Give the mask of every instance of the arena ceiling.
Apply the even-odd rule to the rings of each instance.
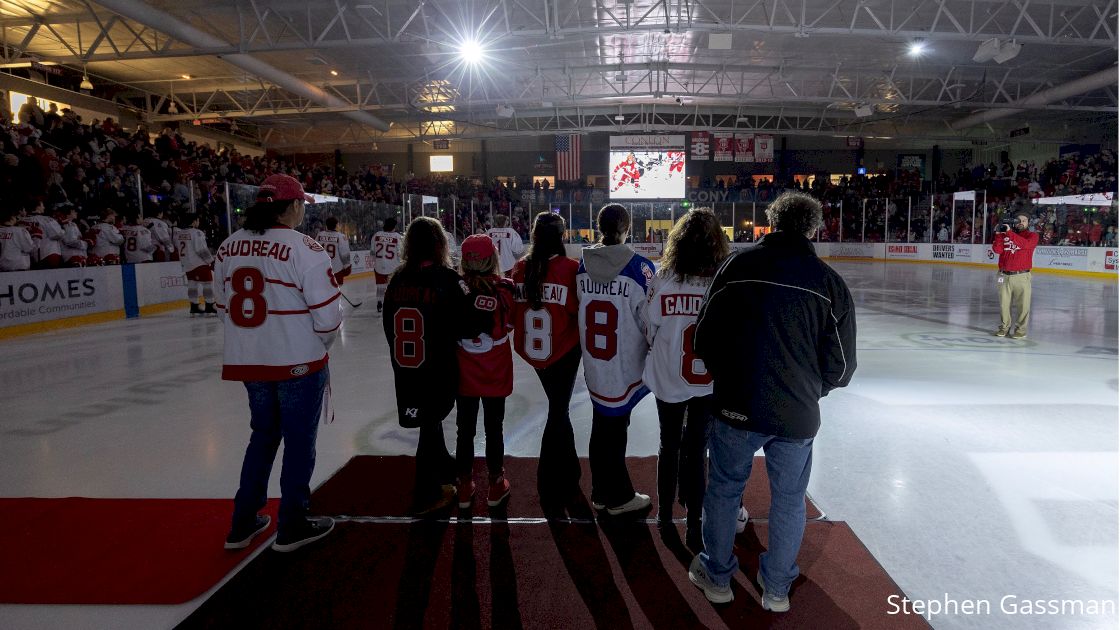
[[[238,0],[227,2],[192,0],[0,0],[1,67],[16,68],[33,61],[88,71],[96,94],[140,109],[152,122],[205,120],[264,146],[282,149],[343,146],[433,138],[485,138],[599,131],[652,132],[688,129],[733,129],[795,135],[886,137],[946,143],[1008,138],[1008,129],[1031,125],[1031,141],[1062,141],[1117,128],[1117,0],[300,0]],[[973,61],[984,41],[1011,59]],[[461,53],[478,46],[482,60],[469,64]]]

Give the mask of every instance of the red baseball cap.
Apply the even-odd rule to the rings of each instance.
[[[282,174],[274,174],[266,178],[260,186],[257,196],[257,201],[282,201],[303,199],[306,203],[314,203],[314,199],[306,194],[302,186],[297,180],[290,176]]]
[[[461,248],[461,252],[463,259],[470,259],[474,261],[480,261],[488,259],[496,253],[496,249],[490,237],[486,235],[471,235],[463,241]]]

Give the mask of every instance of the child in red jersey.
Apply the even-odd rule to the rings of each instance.
[[[456,460],[459,477],[458,496],[459,508],[469,508],[473,500],[474,486],[472,475],[475,437],[479,404],[483,406],[486,444],[486,459],[489,476],[488,506],[497,507],[510,495],[510,484],[504,475],[504,448],[503,427],[506,398],[512,393],[513,371],[509,333],[512,329],[513,299],[513,283],[501,277],[498,253],[491,239],[485,235],[472,235],[462,243],[461,274],[473,297],[468,316],[477,323],[476,329],[485,331],[473,339],[460,339],[457,351],[460,375],[457,400],[457,449]]]
[[[578,494],[581,474],[569,412],[573,389],[582,354],[579,339],[576,279],[579,262],[566,256],[564,244],[565,221],[558,213],[542,212],[535,217],[528,254],[514,266],[512,277],[520,295],[515,305],[515,348],[518,354],[535,369],[548,399],[548,414],[541,441],[538,469],[538,487],[543,501],[551,504],[562,503]]]

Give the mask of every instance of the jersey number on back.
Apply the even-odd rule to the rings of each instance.
[[[231,287],[233,292],[229,299],[228,312],[230,319],[236,326],[244,328],[255,328],[263,324],[268,315],[267,302],[263,294],[266,284],[263,274],[260,269],[252,267],[242,267],[233,271],[231,275]]]
[[[375,244],[375,258],[382,258],[386,260],[393,260],[395,257],[395,251],[396,243],[383,243],[379,242]]]
[[[525,332],[524,347],[526,356],[537,361],[546,361],[552,356],[552,317],[547,309],[529,309],[524,313],[524,326]]]
[[[126,251],[133,252],[137,251],[137,238],[131,236],[126,239],[126,246],[125,244]]]
[[[179,254],[180,258],[185,258],[187,253],[188,241],[181,240],[179,243]]]
[[[616,306],[611,302],[600,300],[592,300],[585,306],[585,346],[588,352],[593,358],[606,361],[612,360],[617,355],[618,333],[618,311]]]
[[[686,327],[683,332],[680,372],[682,379],[691,386],[705,386],[711,384],[713,379],[706,368],[696,369],[703,363],[694,352],[694,336],[697,325],[694,321]]]
[[[332,261],[336,258],[336,245],[332,244],[323,245]]]
[[[393,316],[394,332],[394,358],[401,367],[412,368],[417,368],[425,361],[424,321],[423,314],[416,308],[406,307],[398,310]]]

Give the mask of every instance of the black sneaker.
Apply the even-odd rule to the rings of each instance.
[[[377,313],[381,313],[383,309],[383,303],[379,300],[376,305],[376,311]]]
[[[307,519],[304,525],[295,527],[295,531],[280,533],[271,548],[278,552],[290,552],[324,537],[334,529],[335,521],[329,517],[321,517],[312,519]]]
[[[243,527],[236,527],[232,529],[228,535],[223,548],[230,550],[236,550],[243,549],[249,546],[254,538],[259,534],[265,531],[271,523],[271,516],[263,515],[257,515],[254,522]]]
[[[189,314],[193,317],[195,315],[202,315],[203,313],[202,308],[201,310],[196,302],[191,302]]]
[[[204,314],[208,314],[217,315],[217,311],[213,302],[207,302],[205,305]]]

